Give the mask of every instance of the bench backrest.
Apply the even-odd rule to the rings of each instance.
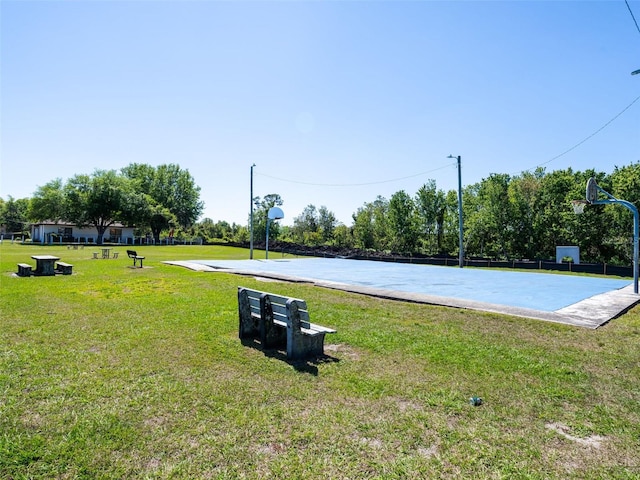
[[[263,294],[267,295],[270,302],[273,315],[275,320],[288,324],[287,311],[287,302],[292,301],[297,303],[302,328],[310,328],[310,318],[307,306],[304,300],[288,297],[286,297],[271,293],[245,289],[247,293],[252,314],[257,316],[261,315],[260,299]]]
[[[132,250],[127,250],[127,255],[130,257],[135,257],[137,256],[137,252]]]

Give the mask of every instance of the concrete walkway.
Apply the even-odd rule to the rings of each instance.
[[[384,298],[498,313],[595,329],[622,314],[640,302],[640,296],[633,293],[633,285],[627,280],[534,272],[522,272],[406,264],[340,259],[303,258],[288,260],[252,260],[222,261],[212,260],[170,261],[164,263],[186,267],[196,271],[223,272],[287,281],[311,283],[318,286]]]

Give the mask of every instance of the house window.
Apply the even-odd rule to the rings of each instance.
[[[51,233],[56,240],[60,239],[64,242],[72,242],[73,240],[73,228],[71,227],[58,227],[58,231],[57,236],[55,233]]]
[[[121,241],[122,233],[122,228],[110,228],[109,230],[109,234],[108,241],[115,243],[117,243]]]

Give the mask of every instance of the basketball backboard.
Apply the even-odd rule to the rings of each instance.
[[[596,202],[598,195],[598,186],[594,177],[592,177],[587,181],[586,188],[586,200],[590,203]]]
[[[278,207],[273,206],[275,207],[271,207],[268,211],[268,218],[272,220],[275,220],[284,218],[284,214],[282,210]]]

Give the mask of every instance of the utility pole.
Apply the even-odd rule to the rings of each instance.
[[[462,199],[462,192],[461,169],[461,156],[455,157],[450,154],[447,158],[457,158],[458,182],[458,202],[459,224],[459,268],[463,268],[464,264],[463,222]]]
[[[255,166],[255,164],[252,164],[250,170],[250,259],[253,259],[253,169]]]

